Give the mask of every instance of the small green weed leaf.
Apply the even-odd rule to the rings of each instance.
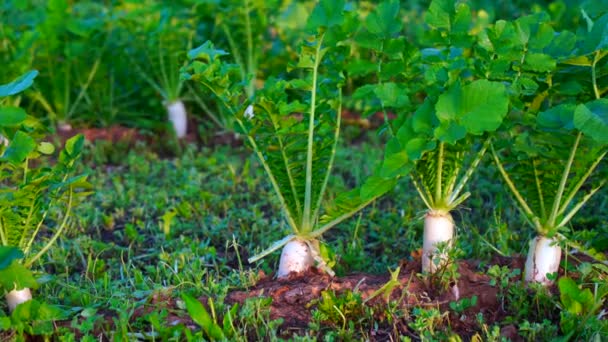
[[[19,262],[14,259],[10,265],[10,266],[0,270],[0,288],[1,288],[7,291],[10,291],[14,289],[20,290],[24,288],[37,288],[38,284],[31,271]]]
[[[225,51],[220,49],[216,49],[211,41],[207,40],[200,46],[189,51],[187,55],[189,59],[196,59],[200,58],[206,60],[210,62],[214,61],[218,57],[230,54]]]
[[[563,129],[570,130],[574,129],[573,117],[576,108],[576,104],[563,104],[550,108],[549,110],[539,113],[537,117],[537,122],[539,126],[554,129]]]
[[[35,77],[38,75],[38,71],[32,70],[20,76],[16,79],[9,83],[4,85],[0,85],[0,97],[11,96],[19,93],[23,91],[31,86]]]
[[[26,112],[22,108],[16,107],[0,107],[0,127],[13,127],[18,125],[24,121],[27,116]]]
[[[6,160],[14,164],[18,164],[23,162],[28,155],[36,148],[36,144],[33,138],[26,134],[20,131],[17,131],[10,143],[8,147],[5,151],[2,159]]]
[[[37,149],[40,153],[48,155],[52,154],[55,150],[55,148],[52,143],[46,142],[40,142]]]
[[[467,132],[476,135],[496,130],[502,122],[508,111],[509,99],[506,92],[506,88],[501,83],[484,80],[478,80],[462,87],[458,84],[454,85],[450,90],[440,96],[435,107],[438,119],[442,122],[435,132],[435,136],[440,139],[445,141],[452,142],[464,137]]]
[[[570,313],[577,315],[582,315],[585,311],[594,307],[594,299],[593,295],[589,289],[580,289],[579,287],[573,279],[567,277],[563,277],[558,280],[558,285],[560,292],[560,299],[564,309]]]
[[[19,248],[12,246],[0,246],[0,270],[3,270],[10,266],[14,260],[21,259],[25,256]]]
[[[337,25],[341,25],[344,19],[343,13],[345,4],[344,0],[333,1],[331,0],[320,0],[309,17],[306,28],[310,33],[316,34],[320,28],[326,29]]]
[[[399,32],[402,28],[402,22],[399,14],[400,10],[400,5],[398,1],[390,0],[379,4],[374,11],[367,16],[365,21],[365,25],[369,32],[382,39],[387,39]]]
[[[165,212],[162,217],[162,222],[161,226],[165,237],[169,237],[171,232],[171,228],[174,219],[178,212],[174,209],[170,209]]]
[[[192,319],[200,326],[209,338],[213,340],[223,340],[225,337],[223,332],[220,326],[214,322],[212,318],[203,305],[197,299],[190,296],[183,292],[182,297],[186,305],[187,310]]]
[[[225,315],[224,315],[222,324],[224,333],[228,333],[232,331],[233,329],[233,321],[237,316],[239,307],[239,303],[235,303]],[[232,336],[228,336],[226,337],[230,337]]]
[[[608,99],[599,99],[594,101],[593,101],[577,106],[574,115],[574,126],[586,135],[591,137],[598,142],[602,144],[608,144]]]

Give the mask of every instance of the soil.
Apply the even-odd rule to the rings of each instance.
[[[373,294],[390,280],[390,275],[353,274],[342,277],[332,277],[315,269],[312,269],[302,274],[292,274],[286,279],[275,279],[270,276],[264,277],[252,288],[230,292],[225,299],[226,304],[243,303],[246,299],[254,297],[271,297],[270,319],[282,319],[281,331],[288,336],[300,332],[306,332],[312,319],[312,312],[317,306],[323,291],[333,291],[337,297],[350,291],[359,295],[365,304],[376,308],[386,306],[385,298],[380,294],[370,299]],[[463,261],[458,264],[459,279],[446,291],[435,289],[417,274],[421,268],[421,263],[418,259],[402,265],[399,277],[399,285],[394,287],[390,295],[390,301],[399,303],[400,308],[410,310],[416,307],[439,308],[441,312],[449,310],[449,303],[477,295],[477,304],[457,315],[452,310],[448,319],[452,330],[462,337],[470,337],[480,330],[475,315],[483,312],[485,322],[489,325],[504,319],[507,314],[501,307],[497,287],[490,285],[490,278],[486,275],[475,271],[478,263],[473,261]],[[494,264],[506,265],[510,268],[523,268],[525,260],[521,257],[496,259]],[[384,327],[387,334],[396,329],[399,334],[412,335],[406,323]],[[514,341],[518,341],[517,328],[506,326],[501,333]],[[385,310],[373,310],[377,314],[382,315]],[[201,298],[202,303],[206,303],[206,298]],[[383,317],[374,317],[381,321]]]

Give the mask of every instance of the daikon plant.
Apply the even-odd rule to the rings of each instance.
[[[126,51],[137,73],[161,98],[167,114],[168,119],[178,139],[185,138],[188,128],[188,117],[184,101],[186,89],[183,81],[180,77],[180,69],[187,60],[183,51],[191,50],[193,37],[196,32],[194,11],[196,6],[180,11],[175,10],[172,6],[147,7],[147,5],[135,11],[130,12],[123,22],[133,34],[133,39],[140,48],[127,47]],[[177,17],[183,20],[176,21]],[[182,23],[177,26],[176,22]]]
[[[526,263],[525,280],[529,282],[536,282],[546,285],[552,284],[559,267],[562,252],[561,246],[568,241],[561,233],[579,211],[608,181],[608,174],[600,166],[608,151],[608,100],[601,97],[607,90],[598,86],[598,70],[608,54],[605,43],[586,55],[575,57],[565,62],[564,71],[571,70],[573,79],[581,72],[577,69],[572,70],[569,64],[575,64],[587,70],[590,80],[590,88],[594,98],[581,103],[570,102],[559,104],[539,113],[535,122],[515,132],[514,142],[499,150],[493,149],[493,157],[507,186],[516,200],[519,207],[538,234],[530,242]],[[608,19],[608,14],[603,17],[604,26]]]
[[[31,160],[41,161],[44,155],[51,155],[54,151],[53,145],[46,142],[37,142],[40,126],[36,120],[28,116],[23,109],[13,106],[6,106],[8,96],[15,95],[29,87],[36,76],[36,70],[23,75],[7,85],[0,86],[0,133],[10,141],[7,146],[0,145],[0,180],[3,186],[0,192],[0,290],[4,292],[10,311],[14,310],[19,304],[32,298],[30,288],[37,288],[37,283],[29,270],[48,250],[67,229],[72,208],[78,199],[87,194],[77,190],[87,185],[85,176],[73,176],[76,161],[80,156],[84,140],[81,135],[69,139],[52,167],[43,166],[33,167]],[[48,238],[40,242],[43,232]],[[57,215],[57,210],[63,211]]]
[[[288,276],[292,272],[302,272],[315,265],[329,273],[334,274],[321,256],[319,239],[323,233],[353,215],[393,186],[393,181],[372,177],[360,188],[341,195],[323,208],[340,132],[342,93],[342,65],[346,50],[338,44],[349,35],[349,25],[354,25],[352,13],[344,12],[344,1],[321,1],[314,9],[308,21],[307,27],[310,37],[301,44],[299,60],[290,67],[300,78],[289,80],[267,79],[264,88],[259,90],[253,103],[243,102],[243,85],[230,80],[239,77],[238,67],[220,62],[225,51],[216,50],[209,41],[189,54],[194,60],[188,68],[185,77],[198,82],[229,108],[265,171],[279,202],[284,218],[292,232],[260,253],[250,258],[248,262],[254,262],[283,247],[277,274],[279,278]]]
[[[504,83],[490,81],[476,71],[473,62],[475,58],[470,54],[476,43],[475,37],[468,34],[472,24],[470,8],[465,4],[448,1],[433,1],[424,19],[431,29],[428,40],[433,46],[420,51],[420,66],[415,70],[402,55],[402,64],[415,73],[401,76],[404,81],[394,84],[387,82],[376,86],[374,91],[382,103],[383,108],[394,107],[401,118],[391,124],[394,135],[387,143],[383,166],[383,175],[387,177],[402,177],[409,176],[427,209],[423,215],[424,221],[422,256],[422,273],[433,273],[443,267],[454,239],[455,227],[451,212],[462,204],[471,194],[464,190],[473,173],[480,163],[489,145],[491,134],[499,128],[509,109],[509,97]],[[410,107],[409,101],[415,97],[405,90],[423,92],[424,99],[413,114],[401,111]],[[416,56],[417,52],[402,43],[408,56]],[[417,78],[420,84],[414,87],[407,80]],[[404,91],[394,94],[398,88]]]

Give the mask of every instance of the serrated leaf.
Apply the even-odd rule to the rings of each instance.
[[[207,40],[200,46],[189,51],[188,54],[188,58],[193,59],[201,58],[210,61],[214,61],[218,57],[230,54],[225,51],[220,49],[216,49],[211,41]]]
[[[27,117],[26,112],[22,108],[16,107],[0,107],[0,127],[14,127],[18,125],[24,121]]]
[[[16,260],[13,260],[10,266],[0,270],[0,288],[9,291],[16,289],[16,290],[20,290],[26,288],[32,288],[34,289],[38,287],[38,285],[33,275],[29,269]]]
[[[450,19],[454,12],[454,0],[433,0],[430,5],[428,10],[425,16],[425,22],[432,27],[448,29],[450,28]]]
[[[11,96],[19,93],[23,91],[31,86],[35,77],[38,75],[38,71],[32,70],[20,76],[16,79],[9,83],[4,85],[0,85],[0,97]]]
[[[345,4],[344,0],[339,0],[335,1],[329,0],[321,0],[316,5],[308,20],[306,29],[315,35],[320,28],[329,28],[333,26],[342,24],[344,17],[343,13]]]
[[[387,39],[402,30],[402,23],[400,15],[399,17],[400,7],[399,1],[391,0],[379,4],[374,11],[367,16],[365,20],[365,25],[368,31],[381,39]]]
[[[0,246],[0,270],[5,269],[10,266],[12,262],[18,259],[22,259],[24,256],[23,252],[19,248],[12,246]]]
[[[599,100],[592,101],[586,104],[582,104],[576,107],[574,114],[574,126],[586,135],[592,138],[602,144],[608,144],[608,99],[597,99]]]
[[[33,138],[26,134],[20,131],[17,131],[10,143],[8,147],[3,154],[2,159],[6,160],[14,164],[18,164],[23,162],[28,155],[36,148],[36,144]]]

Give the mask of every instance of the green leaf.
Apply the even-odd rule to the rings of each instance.
[[[407,93],[401,86],[393,82],[389,82],[376,85],[374,89],[374,93],[382,102],[383,106],[388,107],[400,108],[409,104],[409,98],[403,94]]]
[[[608,99],[600,99],[577,106],[574,115],[574,126],[588,136],[602,144],[608,144]]]
[[[580,315],[584,313],[588,310],[594,307],[594,300],[593,295],[589,289],[581,290],[573,279],[567,277],[563,277],[558,280],[558,285],[560,292],[560,299],[564,309],[570,313],[577,315]]]
[[[33,138],[26,134],[21,131],[17,131],[10,143],[8,147],[3,154],[2,159],[6,160],[14,164],[18,164],[23,162],[28,155],[36,148],[36,144]]]
[[[449,136],[448,141],[459,137],[464,137],[463,133],[480,134],[496,130],[502,122],[508,111],[509,99],[504,85],[500,83],[483,80],[478,80],[462,87],[457,83],[447,92],[440,96],[435,107],[437,117],[440,121],[441,125],[435,133],[435,137]]]
[[[215,49],[214,45],[211,41],[207,40],[200,46],[189,51],[187,55],[189,59],[203,59],[211,62],[212,61],[221,56],[228,55],[226,51],[218,49]]]
[[[556,66],[556,61],[549,55],[541,53],[528,53],[525,58],[523,68],[527,70],[538,72],[548,72],[554,70]]]
[[[563,129],[570,130],[574,129],[573,117],[576,108],[576,104],[562,104],[564,105],[559,105],[549,109],[549,110],[539,113],[537,117],[537,122],[540,126],[553,129]]]
[[[364,202],[379,196],[393,189],[395,185],[394,179],[390,179],[384,178],[377,176],[370,176],[361,187],[361,201]]]
[[[25,111],[21,108],[17,107],[0,107],[0,127],[14,127],[18,125],[26,119],[27,115]]]
[[[374,11],[367,16],[365,21],[365,25],[369,32],[382,39],[387,39],[401,30],[402,26],[401,16],[399,15],[400,9],[400,5],[398,1],[394,0],[390,0],[379,4]]]
[[[0,85],[0,97],[4,97],[14,95],[19,93],[23,91],[31,86],[35,77],[38,75],[38,71],[32,70],[20,76],[16,79],[9,83],[4,85]]]
[[[0,246],[0,270],[6,269],[13,261],[18,259],[22,259],[24,256],[23,252],[19,248],[12,246]]]
[[[455,12],[454,7],[454,0],[433,0],[430,5],[428,10],[425,16],[425,20],[427,24],[433,27],[439,28],[450,29],[450,17],[454,15]]]
[[[30,270],[16,260],[13,260],[9,267],[0,270],[0,287],[7,291],[10,291],[14,289],[19,290],[26,288],[37,288],[38,284]]]
[[[52,154],[55,150],[55,148],[52,143],[46,142],[40,142],[37,149],[38,151],[39,152],[43,154],[48,155]]]
[[[213,340],[223,340],[225,337],[223,332],[220,326],[216,323],[214,321],[200,301],[190,296],[185,293],[182,293],[182,298],[186,305],[187,310],[193,321],[197,323],[209,337]]]
[[[306,28],[310,33],[316,34],[320,28],[326,29],[337,25],[341,25],[344,19],[343,13],[345,4],[344,0],[339,0],[335,1],[331,0],[321,0],[315,7],[308,20]]]
[[[454,122],[447,122],[442,124],[434,130],[434,134],[435,138],[442,141],[452,144],[456,143],[459,140],[465,137],[467,132],[465,127],[459,125]]]
[[[604,14],[604,15],[594,22],[592,30],[586,34],[583,41],[581,55],[586,55],[596,51],[608,48],[608,13]]]
[[[84,137],[81,133],[72,137],[67,140],[65,146],[65,150],[71,157],[75,157],[79,155],[82,151],[84,144]]]

